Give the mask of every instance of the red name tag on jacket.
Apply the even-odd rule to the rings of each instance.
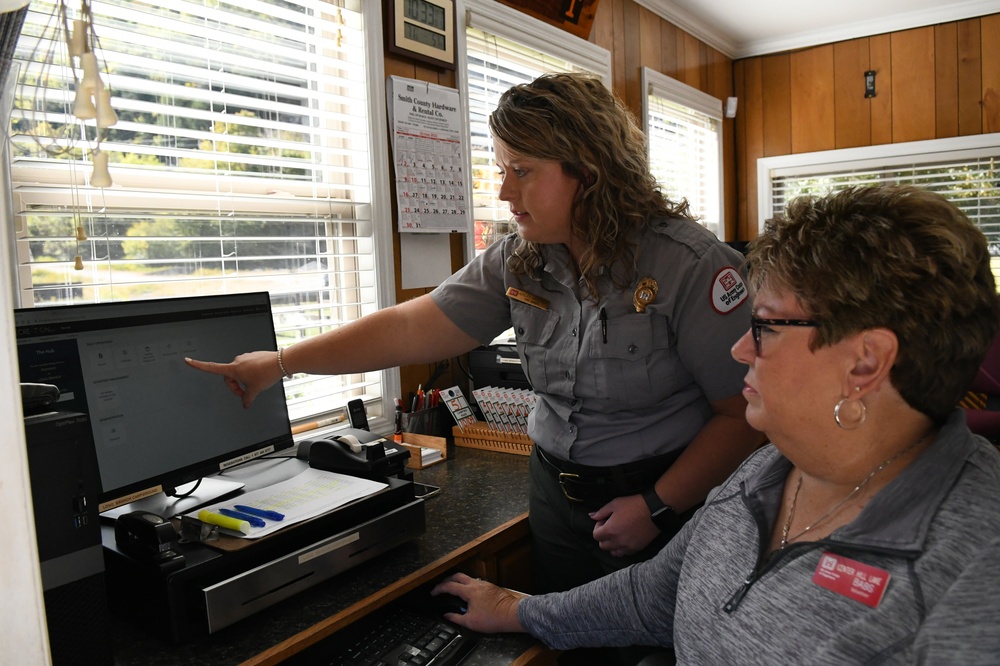
[[[829,552],[824,552],[813,576],[813,582],[819,586],[874,608],[878,606],[886,590],[890,577],[890,572]]]

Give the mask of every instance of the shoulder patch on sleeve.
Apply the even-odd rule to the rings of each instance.
[[[720,314],[729,314],[748,299],[748,290],[742,277],[736,269],[730,266],[722,269],[718,272],[712,282],[710,298],[713,309]]]

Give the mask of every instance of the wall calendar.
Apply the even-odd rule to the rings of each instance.
[[[471,226],[467,188],[467,161],[462,146],[462,119],[458,91],[426,82],[390,76],[387,89],[398,209],[398,228],[400,232],[468,232]]]

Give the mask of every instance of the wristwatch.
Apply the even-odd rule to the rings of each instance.
[[[663,532],[676,532],[681,524],[680,517],[673,508],[662,501],[656,492],[655,487],[651,486],[641,493],[650,512],[651,519],[655,526]]]

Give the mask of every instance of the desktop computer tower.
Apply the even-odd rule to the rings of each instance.
[[[105,582],[103,552],[98,507],[99,480],[96,455],[88,417],[81,413],[50,412],[25,417],[25,429],[37,544],[40,562],[49,645],[54,666],[110,666],[113,662],[109,612]]]

